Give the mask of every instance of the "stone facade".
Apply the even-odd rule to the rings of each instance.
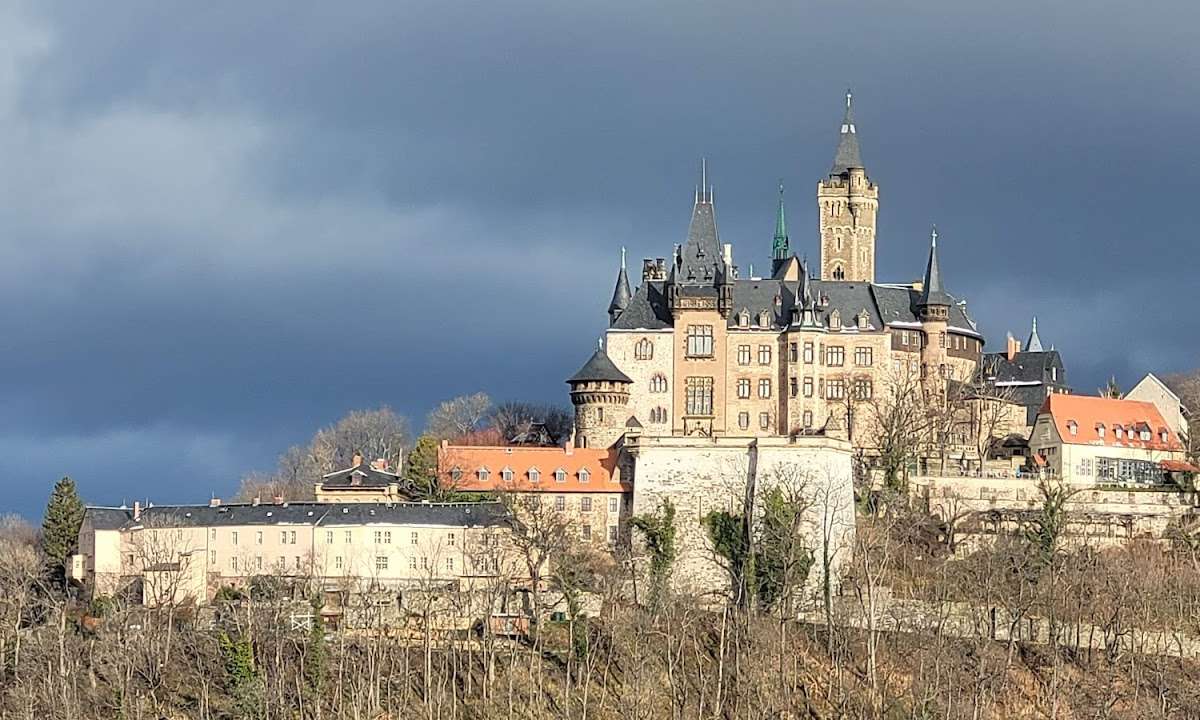
[[[776,438],[726,438],[700,439],[681,437],[629,436],[624,449],[633,460],[633,515],[659,512],[665,499],[675,506],[678,557],[672,574],[676,590],[701,594],[722,593],[728,586],[728,578],[718,563],[702,521],[710,511],[723,510],[740,514],[745,506],[748,486],[752,483],[757,496],[777,485],[808,499],[809,517],[804,533],[816,560],[808,578],[810,592],[821,586],[824,551],[828,549],[831,580],[850,555],[854,536],[854,506],[850,445],[844,441],[826,437]]]
[[[878,187],[867,177],[863,168],[851,168],[845,174],[826,178],[818,184],[817,193],[821,255],[820,277],[824,280],[844,280],[872,283],[875,279],[875,258],[876,220],[878,209]]]

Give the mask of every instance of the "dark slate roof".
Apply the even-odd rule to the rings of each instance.
[[[919,306],[938,305],[952,305],[953,303],[949,295],[945,291],[939,264],[936,244],[937,236],[936,229],[932,234],[930,250],[923,282],[923,287],[918,302]]]
[[[1048,376],[1050,368],[1055,367],[1064,368],[1059,352],[1055,350],[1035,352],[1022,351],[1015,354],[1014,359],[1010,361],[1005,353],[1001,352],[985,354],[982,369],[989,381],[1000,382],[1043,382]]]
[[[497,524],[503,520],[505,511],[501,503],[319,503],[304,502],[280,504],[249,504],[152,506],[142,510],[140,525],[160,525],[164,527],[187,527],[275,525],[329,525],[379,523],[458,526],[465,527]],[[135,527],[132,510],[115,510],[111,508],[88,507],[85,512],[98,529],[115,529]],[[95,523],[99,518],[106,521],[103,527]],[[119,526],[112,523],[121,518]]]
[[[695,202],[686,240],[681,249],[676,270],[676,280],[681,285],[692,285],[711,286],[716,282],[722,271],[723,259],[716,226],[714,205],[703,196]]]
[[[95,530],[116,530],[125,526],[132,518],[132,509],[90,506],[85,509],[85,520],[89,522]]]
[[[321,484],[323,488],[352,488],[356,487],[371,488],[381,488],[400,481],[398,474],[373,468],[368,461],[363,461],[356,466],[324,475]]]
[[[820,308],[819,315],[824,323],[836,307],[845,326],[853,324],[853,319],[863,308],[868,311],[872,327],[877,330],[894,323],[919,324],[916,308],[920,293],[908,286],[871,284],[862,282],[809,280],[815,298],[826,298],[829,303]],[[757,324],[758,313],[765,309],[772,313],[772,323],[777,326],[790,323],[792,308],[798,304],[801,283],[797,281],[786,282],[778,279],[741,279],[734,282],[733,310],[728,321],[730,328],[738,325],[737,315],[744,309],[751,314],[751,324]],[[666,302],[664,282],[648,282],[641,285],[634,293],[633,299],[613,327],[628,330],[639,329],[656,330],[672,328],[672,317]],[[974,322],[967,313],[964,305],[951,295],[945,294],[950,305],[949,324],[951,330],[980,337]],[[781,295],[781,307],[776,309],[774,303],[775,294]]]
[[[830,175],[840,175],[845,173],[852,168],[864,168],[852,110],[851,94],[847,91],[846,100],[846,108],[839,135],[839,140]]]
[[[1044,349],[1037,331],[1037,321],[1036,316],[1033,319],[1031,332],[1025,347],[1026,351],[1031,352],[1042,352]]]
[[[635,290],[628,307],[623,311],[613,327],[615,329],[647,329],[652,330],[672,328],[672,316],[668,307],[665,292],[665,283],[661,281],[645,282]]]
[[[614,289],[612,299],[608,308],[609,313],[622,311],[629,305],[631,298],[631,292],[625,265],[624,260],[624,250],[623,252],[622,262]]]
[[[602,348],[598,348],[580,370],[565,382],[571,384],[592,381],[608,381],[633,384],[633,380],[619,370],[607,355]]]

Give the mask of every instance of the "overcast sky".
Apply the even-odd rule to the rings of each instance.
[[[864,161],[880,188],[879,279],[910,281],[922,272],[930,223],[938,224],[946,283],[969,304],[993,350],[1010,330],[1023,338],[1036,312],[1042,339],[1063,351],[1072,385],[1090,393],[1111,373],[1127,387],[1145,372],[1200,366],[1197,350],[1195,196],[1200,184],[1198,6],[1194,3],[890,0],[853,2],[429,2],[68,2],[0,0],[0,333],[0,471],[7,487],[0,508],[38,516],[53,480],[70,473],[91,503],[194,501],[232,494],[243,471],[271,467],[278,452],[351,409],[387,404],[418,422],[438,399],[483,389],[494,397],[567,402],[563,380],[586,358],[601,331],[622,244],[634,259],[665,254],[685,236],[699,157],[708,156],[723,241],[734,243],[737,264],[767,267],[778,181],[786,183],[792,248],[817,258],[815,188],[832,158],[845,87],[853,86]]]

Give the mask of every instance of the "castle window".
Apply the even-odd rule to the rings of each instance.
[[[813,414],[811,410],[806,410],[803,414],[803,424],[805,428],[811,428],[813,423]]]
[[[771,358],[772,354],[770,345],[759,345],[758,350],[758,363],[761,365],[771,365]]]
[[[749,412],[740,412],[738,418],[738,424],[740,429],[744,430],[748,429],[749,425]]]
[[[854,397],[859,400],[867,400],[873,398],[873,384],[871,380],[867,378],[861,378],[854,381]]]
[[[486,467],[482,467],[477,470],[477,476],[480,482],[487,482],[490,476],[490,471]]]
[[[648,360],[653,358],[653,345],[650,340],[645,338],[638,341],[635,345],[635,359],[642,360]]]
[[[825,365],[833,367],[839,367],[844,365],[845,357],[845,352],[843,346],[829,346],[825,351]]]
[[[751,364],[751,345],[738,345],[738,364],[744,366]]]
[[[798,393],[798,382],[797,378],[793,377],[789,381],[789,396],[793,398],[797,397]]]
[[[771,398],[771,380],[765,378],[759,380],[758,389],[758,398]]]
[[[844,269],[840,266],[835,266],[833,272],[833,276],[834,280],[844,280],[845,276]],[[839,245],[840,243],[840,237],[839,239]]]
[[[561,483],[565,483],[566,481],[567,474],[564,469],[559,468],[555,471],[554,475],[556,482]]]
[[[555,510],[561,512],[565,510],[565,496],[561,495],[557,495],[555,498]]]
[[[608,512],[613,513],[617,513],[619,510],[619,499],[616,497],[610,497],[608,503]]]
[[[579,481],[582,483],[586,483],[590,481],[590,472],[585,468],[581,468],[578,473]]]
[[[597,415],[597,419],[600,423],[604,421],[604,407],[597,407],[596,410]]]
[[[587,496],[583,496],[580,501],[581,506],[580,509],[583,512],[590,512],[592,509],[592,498]]]
[[[528,476],[531,483],[540,483],[540,471],[536,467],[528,469]]]
[[[759,313],[758,320],[758,326],[765,328],[771,326],[771,321],[770,316],[768,312],[764,310]]]
[[[759,416],[760,429],[765,430],[769,429],[770,423],[770,414],[766,412],[762,412]]]
[[[859,329],[864,330],[868,328],[869,322],[869,315],[865,309],[860,312],[857,318],[857,325]]]
[[[749,328],[750,319],[748,311],[744,310],[739,313],[738,318],[738,323],[739,327],[744,328]]]
[[[513,478],[513,472],[510,468],[506,467],[502,469],[501,473],[503,481],[507,483],[512,482]]]
[[[947,336],[945,332],[939,332],[939,339],[940,347],[944,349],[948,347],[947,342]]]
[[[840,314],[838,310],[834,309],[829,316],[829,328],[839,330],[842,328]]]
[[[803,391],[804,397],[809,398],[813,397],[814,393],[814,387],[813,378],[807,376],[803,381]]]
[[[789,343],[789,361],[793,363],[798,362],[798,347],[797,343]]]
[[[1100,438],[1104,438],[1106,430],[1105,425],[1099,422],[1096,426],[1096,432]]]
[[[656,407],[650,410],[650,421],[653,423],[665,423],[667,420],[667,412],[665,408],[661,407]]]
[[[578,443],[580,448],[588,448],[588,437],[580,435],[578,439]]]
[[[873,363],[873,349],[870,347],[855,347],[855,364],[860,367],[870,367]]]
[[[581,533],[581,540],[586,541],[591,541],[591,526],[588,524],[583,524],[580,529]]]
[[[713,325],[689,325],[687,331],[687,344],[686,353],[688,357],[711,357],[713,353]]]
[[[805,342],[803,353],[804,363],[810,364],[814,362],[814,346],[812,342]]]
[[[750,379],[742,378],[737,381],[737,395],[739,399],[747,399],[750,397],[751,387]]]
[[[658,373],[651,378],[650,387],[651,392],[662,393],[667,391],[667,379],[664,374]]]
[[[689,415],[711,415],[713,403],[713,377],[689,377],[686,381],[686,410]]]

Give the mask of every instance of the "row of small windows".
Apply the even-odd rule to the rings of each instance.
[[[761,412],[759,415],[759,429],[766,430],[770,428],[771,420],[771,415],[767,412]],[[749,428],[750,422],[750,414],[747,412],[740,412],[738,418],[738,424],[740,429],[745,430]]]
[[[291,544],[293,545],[297,543],[297,534],[295,530],[282,530],[280,533],[280,544]],[[240,536],[238,530],[231,531],[230,539],[232,545],[239,545]],[[255,545],[262,545],[264,541],[264,535],[263,531],[255,531]],[[210,537],[213,541],[217,539],[217,530],[214,528],[210,530]]]
[[[751,380],[744,378],[737,380],[737,396],[741,399],[748,399],[751,395]],[[758,381],[758,398],[771,398],[771,380],[764,378]]]
[[[762,310],[758,314],[757,318],[759,327],[770,327],[772,324],[772,318],[770,313],[766,310]],[[737,323],[740,328],[748,328],[750,325],[750,313],[744,309],[738,314]],[[779,304],[779,298],[777,295],[777,304]]]
[[[1148,426],[1133,426],[1125,427],[1116,423],[1113,427],[1113,434],[1116,439],[1151,441],[1154,435]],[[1068,432],[1073,436],[1078,434],[1078,425],[1073,419],[1067,422]],[[1169,432],[1164,428],[1160,428],[1158,435],[1160,442],[1166,443],[1169,439]],[[1098,436],[1102,438],[1106,437],[1106,426],[1102,423],[1098,423],[1095,428]]]
[[[532,483],[539,483],[542,475],[537,467],[528,469],[525,474]],[[485,467],[480,467],[475,472],[477,479],[482,482],[486,482],[490,479],[491,471]],[[565,483],[569,474],[564,469],[559,468],[554,471],[553,475],[556,482]],[[510,482],[515,478],[515,473],[511,468],[505,467],[500,472],[503,482]],[[586,483],[590,481],[590,471],[586,468],[581,468],[576,474],[580,482]],[[451,471],[451,478],[456,482],[461,481],[464,474],[461,468],[454,467]]]
[[[579,498],[579,508],[580,512],[591,512],[593,509],[593,498],[589,496],[585,495]],[[567,503],[566,496],[562,495],[554,495],[553,507],[555,511],[561,512],[567,510]],[[618,497],[609,497],[607,504],[609,513],[615,513],[619,512],[620,504]],[[527,499],[532,507],[539,507],[541,502],[541,498],[535,495]]]

